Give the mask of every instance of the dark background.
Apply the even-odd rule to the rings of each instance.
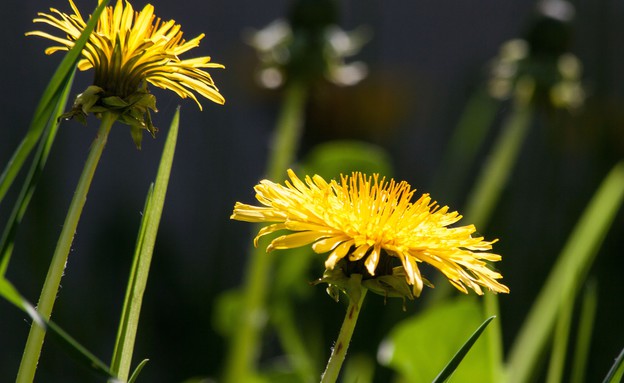
[[[253,185],[263,177],[268,146],[279,105],[279,92],[259,89],[253,78],[257,63],[254,52],[241,38],[246,28],[260,28],[287,12],[289,1],[153,1],[157,15],[180,22],[188,39],[205,32],[206,37],[192,55],[209,55],[228,69],[211,72],[227,102],[223,107],[202,99],[203,113],[189,100],[180,101],[173,93],[156,90],[159,112],[153,117],[161,132],[155,140],[146,135],[141,152],[135,149],[126,126],[115,124],[91,189],[55,307],[53,319],[106,362],[112,349],[141,211],[149,183],[154,179],[167,127],[178,104],[182,104],[179,142],[142,313],[135,358],[152,360],[143,371],[142,381],[180,381],[195,375],[218,375],[225,343],[212,327],[215,296],[241,283],[251,226],[228,220],[235,201],[253,202]],[[330,115],[310,117],[301,155],[315,143],[337,138],[358,138],[381,145],[390,152],[397,177],[426,193],[437,171],[446,143],[471,92],[484,77],[484,68],[504,41],[524,35],[533,20],[534,1],[481,0],[477,1],[341,1],[341,26],[348,31],[362,24],[372,27],[373,38],[356,58],[369,64],[370,78],[352,89],[337,89],[315,99]],[[512,293],[501,298],[505,342],[508,347],[580,213],[603,177],[624,152],[624,2],[615,0],[577,0],[572,49],[584,65],[584,81],[590,94],[583,111],[563,116],[555,122],[539,114],[493,219],[484,234],[489,238],[501,238],[496,251],[504,255],[500,268]],[[20,230],[8,277],[25,297],[35,303],[73,191],[98,124],[92,119],[86,127],[72,121],[62,124],[49,163]],[[2,122],[0,129],[0,163],[3,168],[26,131],[34,108],[62,55],[44,56],[43,51],[50,43],[23,33],[36,28],[31,22],[36,13],[51,6],[69,13],[66,1],[8,1],[0,2],[0,78]],[[624,215],[620,211],[591,272],[598,282],[599,306],[589,368],[590,381],[601,381],[624,342],[622,261]],[[0,304],[0,381],[13,381],[29,327],[23,314],[3,300]],[[95,377],[79,368],[56,343],[47,340],[38,371],[37,382],[95,382]],[[341,307],[325,297],[321,287],[312,288],[330,317],[341,318]],[[388,329],[375,328],[360,346],[373,353]],[[13,188],[0,208],[0,217],[4,223],[17,192]],[[92,72],[78,74],[73,96],[91,83]],[[443,190],[434,198],[459,210],[465,196],[446,200]],[[84,16],[95,7],[95,1],[75,1]],[[327,324],[327,351],[340,324]],[[469,191],[472,173],[459,187]],[[384,369],[378,366],[378,381],[384,380]],[[374,323],[375,311],[362,314]],[[362,334],[375,326],[364,323]],[[145,2],[135,1],[134,8],[141,9]]]

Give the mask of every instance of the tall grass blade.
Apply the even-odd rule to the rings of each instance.
[[[124,382],[128,378],[139,320],[143,296],[146,286],[155,242],[163,208],[177,141],[180,108],[178,107],[172,121],[162,155],[155,183],[150,187],[140,228],[131,272],[129,279],[116,341],[111,364],[111,368]]]
[[[26,211],[46,162],[57,132],[59,125],[58,116],[63,113],[67,103],[67,99],[73,82],[73,71],[64,86],[53,113],[47,123],[42,140],[40,140],[30,168],[18,197],[16,201],[6,226],[0,238],[0,277],[5,274],[11,255],[13,247],[13,241],[18,227]]]
[[[624,375],[624,348],[620,353],[607,375],[603,381],[603,383],[620,383]]]
[[[511,349],[507,369],[507,375],[510,383],[522,383],[528,381],[533,374],[553,327],[563,299],[572,291],[576,292],[584,279],[607,232],[624,198],[624,160],[613,168],[602,183],[577,223],[558,259],[544,285],[520,331],[516,340]]]

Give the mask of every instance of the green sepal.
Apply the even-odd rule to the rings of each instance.
[[[150,113],[150,110],[157,112],[156,103],[156,98],[149,92],[144,82],[137,91],[124,98],[117,96],[105,96],[105,91],[100,87],[94,85],[90,86],[82,93],[78,95],[71,110],[60,116],[59,119],[75,119],[86,125],[86,116],[91,113],[100,118],[103,113],[108,112],[113,112],[118,115],[118,121],[130,126],[130,134],[138,150],[141,148],[142,136],[142,130],[147,130],[154,138],[158,130],[153,124]]]
[[[100,101],[101,96],[104,92],[103,88],[94,85],[91,85],[82,93],[77,96],[71,110],[63,114],[59,118],[59,120],[76,119],[84,125],[86,125],[86,116],[90,113],[94,113],[94,108],[96,108],[96,104]],[[101,110],[105,111],[106,109]]]
[[[412,289],[407,282],[404,268],[401,266],[397,266],[392,269],[392,275],[384,275],[364,280],[363,285],[374,293],[387,297],[400,297],[404,299],[406,298],[410,300],[414,300]]]
[[[103,105],[108,108],[117,109],[117,108],[121,109],[125,108],[129,106],[129,103],[121,98],[117,96],[110,96],[108,97],[103,97],[101,100]]]
[[[310,283],[313,285],[316,285],[322,283],[326,283],[329,285],[326,289],[327,294],[334,300],[337,302],[339,302],[340,292],[346,293],[347,288],[349,279],[344,273],[341,268],[337,267],[333,269],[326,269],[324,272],[322,277]]]

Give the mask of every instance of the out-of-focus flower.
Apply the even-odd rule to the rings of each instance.
[[[311,244],[314,251],[319,254],[330,253],[325,262],[326,272],[321,281],[338,286],[352,274],[362,274],[365,286],[382,295],[412,298],[420,295],[424,284],[431,285],[421,274],[418,263],[427,263],[441,271],[453,286],[465,293],[472,289],[479,294],[483,293],[482,287],[495,292],[509,293],[509,289],[496,280],[503,277],[486,263],[500,260],[502,256],[489,252],[494,241],[487,241],[482,237],[473,235],[476,230],[473,225],[448,227],[462,218],[457,212],[449,212],[448,206],[440,207],[426,193],[412,203],[414,192],[407,182],[387,181],[377,175],[367,176],[359,172],[328,183],[320,176],[306,177],[304,183],[289,169],[289,180],[283,186],[264,179],[255,188],[257,200],[264,206],[258,206],[236,203],[231,218],[241,221],[271,223],[260,230],[254,242],[257,246],[259,237],[279,231],[286,230],[291,232],[272,240],[266,251],[294,248]]]
[[[369,38],[370,33],[367,28],[362,27],[351,32],[346,32],[337,26],[333,20],[334,4],[330,1],[300,1],[295,3],[290,20],[277,19],[262,29],[248,32],[245,37],[247,42],[256,50],[261,63],[257,78],[260,84],[267,88],[278,88],[289,79],[300,77],[315,79],[320,75],[340,86],[355,85],[367,76],[367,66],[361,61],[346,63],[347,58],[357,54]]]
[[[498,99],[506,99],[514,96],[522,102],[541,102],[555,108],[575,109],[583,105],[586,95],[581,81],[582,67],[579,59],[569,51],[569,24],[574,14],[574,8],[569,2],[562,0],[543,0],[537,4],[537,17],[525,39],[514,39],[506,42],[501,46],[498,56],[491,62],[488,89],[491,96]],[[531,83],[532,92],[525,92],[527,83]]]
[[[94,83],[77,98],[73,110],[63,117],[77,117],[83,121],[88,113],[99,114],[108,111],[117,112],[119,120],[130,125],[133,138],[139,147],[143,128],[154,134],[156,130],[152,124],[149,114],[150,109],[156,111],[155,99],[148,91],[146,82],[161,88],[171,90],[182,98],[192,98],[202,108],[194,92],[218,104],[223,104],[224,100],[206,68],[224,68],[221,64],[211,62],[211,58],[207,56],[181,60],[180,55],[198,46],[203,34],[187,41],[182,36],[181,26],[173,20],[165,22],[154,15],[154,7],[148,4],[138,13],[128,1],[118,0],[115,6],[106,7],[82,52],[82,58],[77,65],[80,70],[95,69]],[[33,22],[48,24],[64,32],[66,36],[60,37],[41,31],[33,31],[26,34],[46,38],[59,44],[45,49],[46,54],[70,50],[85,28],[86,23],[73,1],[69,0],[73,13],[69,15],[50,7],[50,14],[40,12]]]

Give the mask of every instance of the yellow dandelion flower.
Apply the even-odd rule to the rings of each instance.
[[[173,91],[181,98],[192,98],[202,110],[201,105],[194,92],[218,104],[225,102],[209,73],[204,70],[210,68],[225,68],[222,64],[214,63],[209,56],[180,60],[180,55],[198,46],[204,33],[186,42],[180,25],[171,20],[165,22],[154,15],[154,7],[148,3],[141,11],[135,11],[128,1],[118,0],[115,6],[108,6],[103,12],[82,53],[78,68],[83,71],[93,68],[95,72],[94,84],[77,100],[76,111],[68,116],[73,118],[77,113],[100,112],[113,109],[121,113],[121,121],[149,130],[153,133],[147,109],[156,110],[153,97],[143,98],[147,93],[145,81],[157,87]],[[59,44],[46,48],[45,53],[49,55],[58,51],[67,51],[72,48],[87,24],[73,1],[69,0],[73,14],[67,14],[50,7],[50,14],[40,12],[33,22],[47,24],[64,32],[66,36],[60,37],[41,31],[28,31],[27,35],[43,37]],[[137,105],[141,108],[132,112],[132,107]],[[147,113],[147,119],[142,118]]]
[[[272,223],[260,230],[254,241],[257,246],[259,237],[282,230],[293,232],[273,239],[266,250],[294,248],[310,244],[315,252],[320,254],[329,253],[324,266],[331,271],[341,262],[347,260],[346,273],[354,269],[348,265],[360,262],[366,279],[391,274],[387,267],[389,260],[397,259],[407,283],[412,286],[414,296],[419,296],[427,280],[422,277],[418,264],[424,262],[440,270],[456,288],[465,293],[469,287],[479,294],[483,294],[482,286],[494,292],[508,293],[509,289],[496,280],[503,277],[488,266],[488,262],[500,261],[501,256],[490,252],[495,241],[487,241],[482,237],[473,235],[476,230],[473,225],[448,227],[463,218],[456,212],[449,212],[448,206],[440,207],[425,193],[413,203],[412,198],[415,192],[407,182],[386,181],[377,174],[370,176],[357,172],[349,176],[342,176],[340,182],[334,180],[327,182],[320,176],[306,177],[304,182],[298,178],[292,170],[288,170],[289,181],[282,185],[264,179],[255,188],[257,200],[264,206],[258,206],[236,203],[231,219],[242,221]]]

